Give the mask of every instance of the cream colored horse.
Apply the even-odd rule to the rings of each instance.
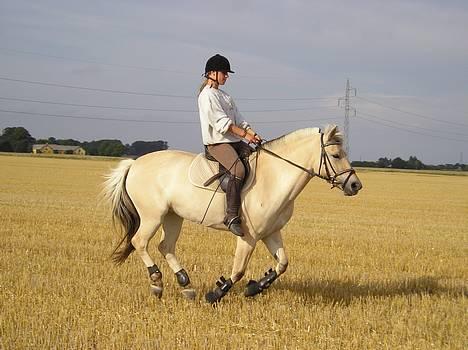
[[[276,268],[270,269],[260,281],[250,281],[245,292],[247,296],[254,295],[269,287],[274,280],[286,271],[288,260],[283,245],[281,230],[293,215],[294,201],[310,180],[315,175],[342,189],[345,195],[355,195],[363,187],[351,166],[342,147],[342,137],[335,126],[328,126],[323,134],[318,128],[301,129],[264,144],[257,154],[257,164],[255,178],[251,186],[242,195],[241,217],[245,236],[237,238],[237,245],[230,279],[220,278],[215,289],[206,295],[207,302],[218,302],[234,284],[242,278],[258,241],[262,240],[277,262]],[[104,194],[111,204],[114,221],[121,225],[126,234],[114,253],[114,260],[118,263],[123,263],[132,251],[136,250],[149,271],[152,291],[160,297],[162,293],[162,275],[147,249],[148,243],[162,224],[162,234],[158,248],[175,274],[185,296],[193,299],[195,294],[186,271],[182,268],[175,254],[176,243],[179,236],[183,218],[200,224],[214,192],[193,186],[188,179],[188,170],[195,154],[179,151],[161,151],[148,154],[135,160],[124,160],[109,174],[105,183]],[[225,193],[216,193],[202,225],[221,230],[227,230],[223,224],[225,201]]]

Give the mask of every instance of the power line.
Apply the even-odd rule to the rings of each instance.
[[[10,81],[23,83],[36,85],[57,87],[73,89],[93,91],[112,93],[122,94],[137,95],[149,96],[164,97],[177,98],[194,99],[194,96],[180,95],[163,94],[153,93],[140,92],[117,90],[105,89],[86,87],[69,85],[53,83],[45,82],[32,81],[19,79],[14,79],[6,77],[0,77],[0,80]]]
[[[360,114],[376,118],[387,122],[392,123],[399,125],[404,126],[415,128],[432,132],[442,132],[457,135],[468,137],[468,134],[444,130],[436,130],[428,128],[413,125],[393,120],[389,120],[378,116],[360,111]]]
[[[164,112],[171,112],[194,113],[198,113],[198,110],[170,109],[143,108],[135,107],[122,107],[114,106],[94,105],[82,104],[68,103],[53,101],[37,100],[20,98],[16,98],[6,97],[0,96],[0,100],[4,100],[22,102],[27,102],[43,104],[58,105],[78,107],[95,108],[121,110],[149,111]],[[306,111],[323,108],[336,108],[336,106],[315,106],[308,108],[282,109],[275,109],[253,110],[242,110],[242,112],[254,113],[273,112],[287,112]]]
[[[421,114],[409,111],[404,110],[394,107],[390,106],[365,98],[361,97],[357,97],[357,98],[370,103],[386,108],[403,113],[410,115],[416,116],[421,118],[435,121],[443,123],[455,125],[460,126],[468,126],[468,124],[455,122],[448,121],[436,118],[431,117]]]
[[[336,117],[320,117],[322,118],[305,119],[285,120],[265,121],[253,121],[253,123],[258,124],[268,124],[272,123],[279,124],[287,124],[293,122],[302,122],[321,121],[333,121],[337,119]]]
[[[33,115],[47,117],[61,118],[78,119],[97,120],[112,121],[125,122],[148,123],[175,124],[199,124],[199,122],[193,121],[181,121],[159,120],[132,119],[114,118],[105,118],[89,116],[76,116],[60,114],[38,113],[34,112],[30,112],[0,109],[0,112],[9,113],[29,115]]]
[[[145,96],[166,97],[172,98],[195,99],[196,96],[165,94],[144,92],[140,92],[120,90],[105,89],[88,87],[71,85],[54,83],[10,78],[8,77],[0,77],[0,80],[16,82],[35,85],[47,86],[65,88],[92,91],[120,94],[137,95]],[[288,98],[263,97],[249,98],[244,98],[236,98],[236,100],[255,101],[297,101],[320,100],[325,100],[334,99],[334,97],[310,97]]]
[[[68,103],[52,101],[38,100],[19,98],[12,98],[0,96],[0,99],[3,100],[23,102],[29,102],[34,103],[55,105],[68,106],[78,107],[97,108],[105,109],[126,110],[146,111],[169,112],[191,112],[189,113],[198,112],[195,110],[189,110],[167,109],[141,108],[135,107],[120,107],[114,106],[94,105],[82,104]]]
[[[153,71],[165,72],[178,74],[191,75],[199,75],[199,72],[195,73],[192,71],[185,71],[162,68],[151,67],[134,65],[111,63],[94,60],[90,60],[71,57],[54,55],[35,52],[23,50],[17,50],[8,48],[0,47],[0,50],[5,52],[0,52],[0,54],[7,55],[9,54],[37,56],[46,58],[50,58],[58,60],[73,61],[77,62],[88,63],[106,66],[121,68],[142,70]],[[289,76],[284,77],[274,76],[258,76],[252,75],[236,74],[237,76],[256,79],[296,79]]]
[[[57,114],[41,113],[20,111],[0,109],[0,112],[17,114],[46,117],[58,118],[94,120],[110,121],[125,122],[148,123],[173,124],[199,124],[199,121],[184,121],[162,120],[129,119],[117,118],[109,118],[89,116],[77,116],[61,114]],[[328,120],[335,120],[336,118],[327,117],[325,118],[308,119],[284,120],[255,121],[253,122],[256,124],[277,124],[296,122],[306,122]]]
[[[356,117],[362,119],[378,124],[386,126],[392,128],[405,131],[410,133],[441,139],[453,141],[468,143],[468,140],[455,139],[451,138],[444,137],[442,136],[432,135],[408,129],[396,126],[387,124],[387,123],[368,118],[362,116],[359,112],[356,116]]]
[[[161,68],[150,67],[130,65],[102,62],[94,60],[90,60],[61,56],[40,53],[20,50],[16,50],[4,48],[0,47],[0,50],[16,54],[30,55],[43,57],[56,59],[61,60],[74,61],[78,62],[95,64],[107,66],[111,66],[121,68],[126,68],[144,70],[157,71],[173,73],[182,74],[193,74],[193,72],[174,70],[167,69]]]
[[[337,98],[335,97],[309,97],[289,98],[282,98],[268,97],[264,97],[246,98],[242,97],[240,98],[236,98],[236,100],[251,101],[298,101],[319,100],[333,100]]]

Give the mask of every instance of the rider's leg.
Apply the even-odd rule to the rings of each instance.
[[[227,187],[226,193],[227,199],[227,203],[226,214],[224,219],[224,223],[235,235],[240,236],[244,235],[243,231],[241,227],[241,222],[239,214],[240,209],[241,205],[241,191],[243,183],[243,179],[239,178],[236,176],[230,175]]]
[[[227,206],[226,215],[224,219],[224,222],[229,229],[236,235],[243,236],[239,214],[241,203],[241,190],[245,175],[245,170],[244,166],[240,160],[236,151],[232,145],[228,143],[221,143],[223,144],[209,145],[208,148],[209,153],[230,172],[230,176],[226,192],[227,200]]]

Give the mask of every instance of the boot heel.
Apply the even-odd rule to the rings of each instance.
[[[241,222],[239,217],[237,216],[234,217],[228,221],[225,221],[225,224],[230,231],[237,236],[241,237],[245,235],[244,234],[241,227]]]

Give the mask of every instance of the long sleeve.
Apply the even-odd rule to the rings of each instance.
[[[200,111],[206,118],[209,125],[215,129],[218,133],[224,134],[227,132],[230,126],[233,122],[228,116],[222,107],[219,100],[215,95],[211,94],[204,94],[201,98],[199,103]]]
[[[245,120],[239,111],[237,107],[234,102],[232,102],[234,107],[233,109],[234,109],[235,120],[236,120],[238,126],[245,130],[251,127],[249,123],[246,121]]]
[[[232,124],[243,127],[249,124],[244,122],[231,97],[222,90],[208,87],[205,87],[199,95],[198,100],[199,115],[203,141],[205,145],[221,143],[239,142],[242,138],[228,131]]]

